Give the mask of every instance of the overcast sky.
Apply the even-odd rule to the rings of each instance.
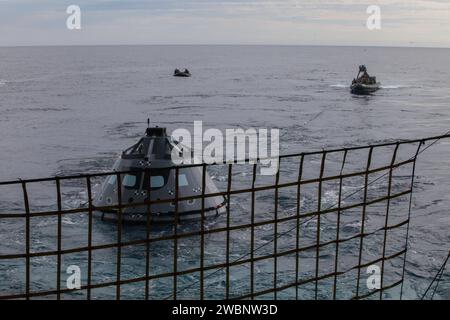
[[[251,44],[320,45],[366,45],[450,47],[450,0],[250,0],[61,0],[0,0],[0,46],[33,45],[95,45],[118,44]],[[73,4],[80,5],[82,12],[82,30],[71,31],[66,28],[66,7]],[[383,23],[380,30],[369,31],[366,26],[367,15],[366,10],[369,5],[380,5]]]

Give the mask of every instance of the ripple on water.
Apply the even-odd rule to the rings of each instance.
[[[387,53],[367,56],[369,65],[377,65],[376,73],[383,85],[382,91],[370,97],[355,98],[348,93],[349,82],[355,76],[348,66],[354,64],[354,52],[363,54],[366,49],[346,48],[283,48],[283,54],[273,54],[273,49],[230,47],[191,49],[194,54],[182,56],[205,81],[195,77],[187,81],[172,81],[163,77],[171,67],[159,65],[178,59],[172,48],[134,47],[77,49],[49,48],[32,51],[37,58],[29,61],[32,67],[12,69],[17,82],[0,80],[2,94],[2,133],[14,135],[2,140],[1,166],[15,177],[24,171],[33,172],[49,167],[59,175],[86,172],[101,172],[110,168],[117,153],[123,150],[116,145],[131,145],[141,134],[148,114],[155,124],[191,125],[194,118],[221,127],[254,127],[281,128],[281,149],[293,151],[317,150],[325,146],[359,145],[440,134],[448,125],[448,86],[450,75],[447,51],[413,50],[405,57],[403,49],[380,49]],[[426,157],[419,158],[426,163],[416,182],[411,233],[411,241],[417,253],[408,265],[407,276],[412,291],[423,292],[440,261],[422,253],[431,252],[438,257],[449,241],[447,234],[448,201],[441,196],[449,187],[449,172],[442,158],[427,150]],[[67,244],[86,246],[87,215],[63,215],[64,237],[68,239]],[[173,240],[151,243],[152,272],[169,272],[173,263]],[[0,242],[8,252],[24,252],[23,224],[4,224],[0,222]],[[23,291],[23,268],[0,259],[0,274],[6,274],[7,281],[0,281],[0,289]],[[97,250],[94,255],[98,261],[96,272],[115,281],[116,250]],[[199,264],[200,238],[180,240],[180,263],[191,267]],[[67,183],[64,193],[64,207],[75,208],[85,204],[86,195],[81,182]],[[234,224],[248,223],[250,215],[249,195],[239,197],[233,194],[231,216]],[[240,232],[231,232],[232,258],[237,259],[249,252],[250,232],[250,228]],[[256,243],[266,246],[255,254],[273,253],[274,225],[268,224],[255,229]],[[50,222],[42,222],[35,228],[38,250],[55,250],[48,241],[57,232]],[[95,239],[104,243],[116,243],[117,225],[94,220]],[[226,242],[223,234],[211,234],[204,239],[210,245],[205,252],[217,262],[223,259]],[[257,220],[273,220],[273,194],[257,195]],[[138,273],[146,255],[145,250],[122,250],[130,269],[123,269],[130,276]],[[237,293],[248,291],[248,266],[240,266],[230,274]],[[351,235],[359,233],[361,212],[356,211],[343,216],[342,231]],[[302,245],[312,245],[316,242],[317,221],[313,219],[301,226]],[[322,218],[321,235],[326,238],[336,235],[336,216],[331,212]],[[170,294],[172,282],[163,280],[151,281],[151,295],[155,298]],[[317,210],[317,194],[302,192],[301,213]],[[359,243],[342,244],[342,266],[346,268],[358,249]],[[295,215],[295,197],[282,195],[279,214]],[[23,211],[23,202],[0,199],[1,211]],[[256,266],[262,285],[271,279],[271,263]],[[328,206],[338,201],[338,189],[325,189],[322,201]],[[135,239],[145,234],[145,229],[123,227],[124,239]],[[204,279],[213,286],[207,290],[222,292],[225,284],[218,275]],[[295,231],[279,239],[278,247],[292,248],[295,243]],[[233,176],[233,188],[241,188],[251,175],[239,172]],[[152,227],[151,237],[169,236],[174,229]],[[227,172],[214,171],[215,182],[226,189]],[[94,298],[114,297],[114,290],[103,289],[93,292]],[[207,228],[224,227],[226,215],[208,222]],[[321,250],[321,266],[333,265],[335,259]],[[315,258],[313,252],[301,260],[302,267],[314,266]],[[86,261],[86,255],[70,255],[69,262],[84,265]],[[384,217],[386,211],[376,207],[369,218],[377,221]],[[79,68],[92,69],[80,76],[63,70],[68,67]],[[218,72],[204,72],[205,64],[214,63],[218,57],[224,61],[213,68]],[[186,287],[198,280],[198,275],[190,275],[180,280]],[[198,231],[198,224],[180,225],[180,232]],[[21,55],[14,55],[16,49],[11,49],[11,56],[17,63],[7,67],[22,66]],[[95,119],[95,126],[72,120],[75,115],[84,119]],[[55,270],[54,262],[43,260],[39,265],[48,270]],[[345,195],[354,192],[363,185],[344,186]],[[361,192],[343,202],[350,204],[362,200]],[[386,191],[381,184],[368,190],[377,195]],[[79,124],[84,126],[80,139],[64,133],[80,131]],[[280,256],[278,263],[287,269],[291,260]],[[197,296],[199,287],[193,286],[184,296]],[[22,129],[26,120],[33,123],[31,131]],[[91,154],[97,144],[103,146],[102,153]],[[391,72],[392,61],[401,68],[401,72]],[[49,136],[46,127],[61,124]],[[54,188],[45,189],[47,198],[55,195]],[[279,225],[279,233],[296,224]],[[392,200],[393,211],[404,202]],[[354,288],[354,279],[348,276],[349,289]],[[133,291],[124,285],[127,296],[133,296]],[[51,144],[64,148],[48,147],[49,138],[56,142]],[[92,49],[104,54],[92,56]],[[42,139],[45,149],[35,143]],[[29,75],[30,70],[37,70],[38,75]],[[81,297],[76,293],[70,293],[72,298]],[[367,238],[367,246],[375,244]],[[305,59],[298,59],[300,50]],[[116,73],[117,69],[132,71]],[[148,57],[157,62],[155,67]]]

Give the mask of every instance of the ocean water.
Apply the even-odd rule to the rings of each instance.
[[[192,129],[194,121],[203,121],[204,128],[279,128],[281,154],[439,135],[450,130],[450,49],[436,49],[337,47],[248,46],[106,46],[102,47],[54,47],[0,48],[0,180],[107,171],[119,153],[134,142],[145,130],[147,117],[153,125],[165,126],[170,131],[177,128]],[[450,140],[442,140],[422,154],[418,160],[405,282],[406,298],[415,299],[421,296],[447,255],[450,241]],[[372,96],[363,97],[351,96],[348,87],[360,64],[366,64],[369,70],[382,84],[382,89]],[[23,225],[0,221],[0,253],[10,253],[23,245]],[[6,261],[0,261],[0,288],[3,292],[20,292],[23,288],[23,270],[18,266],[13,267]],[[54,281],[54,260],[44,258],[33,261],[36,272],[32,284],[34,289],[50,289]],[[84,236],[86,216],[68,216],[63,222],[67,248],[79,244]],[[37,221],[33,240],[39,250],[47,249],[54,244],[54,221]],[[114,251],[98,253],[96,266],[100,279],[114,279]],[[136,248],[125,257],[123,272],[130,276],[140,274],[143,260],[142,248]],[[160,244],[151,251],[156,271],[162,272],[171,259],[171,244]],[[76,206],[86,200],[81,183],[65,186],[65,206]],[[36,187],[34,202],[40,209],[55,206],[52,186]],[[207,255],[212,261],[223,255],[224,238],[207,238]],[[113,239],[114,225],[97,222],[94,230],[100,242]],[[197,257],[195,239],[179,244],[186,256]],[[450,279],[447,272],[441,281],[436,297],[447,298]],[[194,77],[187,79],[174,78],[170,75],[176,67],[190,69]],[[171,291],[172,283],[154,282],[152,289],[166,295]],[[0,213],[15,210],[16,202],[0,200]],[[131,298],[141,298],[142,290],[131,286],[123,295]],[[218,168],[213,174],[218,184],[226,184],[226,175]],[[79,255],[62,261],[66,264],[84,263],[86,257]],[[223,289],[223,279],[213,276],[210,285],[213,289]],[[112,289],[95,292],[94,297],[115,297]],[[125,237],[132,237],[142,231],[136,227],[128,227]],[[2,196],[14,200],[14,191],[1,187]],[[189,286],[196,278],[180,278],[180,287]],[[257,270],[263,277],[272,271],[263,264]],[[237,282],[249,270],[238,270],[233,274]],[[268,205],[273,204],[273,197],[267,196],[258,200]],[[248,239],[248,233],[236,235],[235,241]],[[187,298],[195,297],[194,289],[183,292]],[[194,267],[196,259],[180,261]],[[336,195],[330,192],[330,202],[335,201]],[[242,254],[237,245],[236,257]],[[236,208],[236,212],[244,212],[245,208]],[[155,230],[159,233],[169,230]]]

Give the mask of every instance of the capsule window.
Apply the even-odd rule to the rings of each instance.
[[[108,184],[113,185],[115,185],[117,180],[117,176],[116,175],[112,175],[110,176],[109,176],[108,180]]]
[[[129,174],[125,175],[122,181],[122,184],[125,188],[136,189],[138,188],[138,180],[136,175],[132,175]]]
[[[165,183],[164,182],[164,177],[162,176],[151,176],[151,188],[154,189],[161,188],[163,187]]]
[[[179,178],[178,183],[180,187],[184,187],[189,185],[187,178],[185,174],[179,174]]]
[[[144,189],[149,188],[146,186],[150,186],[152,190],[156,190],[161,188],[165,186],[168,180],[169,176],[169,170],[163,169],[155,169],[151,171],[152,175],[150,175],[147,173],[145,174],[144,183]]]

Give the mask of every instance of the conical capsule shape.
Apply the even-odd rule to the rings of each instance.
[[[114,165],[113,170],[117,172],[128,172],[108,176],[103,183],[100,191],[94,198],[94,206],[104,219],[115,220],[119,218],[119,204],[121,209],[121,219],[125,222],[146,222],[149,214],[152,222],[161,222],[172,223],[177,219],[179,221],[200,219],[203,211],[204,217],[215,216],[225,211],[225,198],[221,196],[203,197],[203,205],[201,195],[215,194],[219,192],[205,169],[205,190],[202,192],[203,178],[203,166],[178,167],[178,183],[176,179],[176,169],[171,156],[174,148],[180,153],[192,152],[185,147],[182,147],[167,135],[165,128],[156,128],[148,128],[145,135],[134,145],[124,151]],[[189,198],[195,196],[199,197],[194,199],[176,200],[182,198]],[[121,198],[119,203],[119,185]],[[149,200],[158,202],[149,204]],[[178,184],[178,192],[176,192],[176,184]],[[120,176],[120,183],[117,181]]]

